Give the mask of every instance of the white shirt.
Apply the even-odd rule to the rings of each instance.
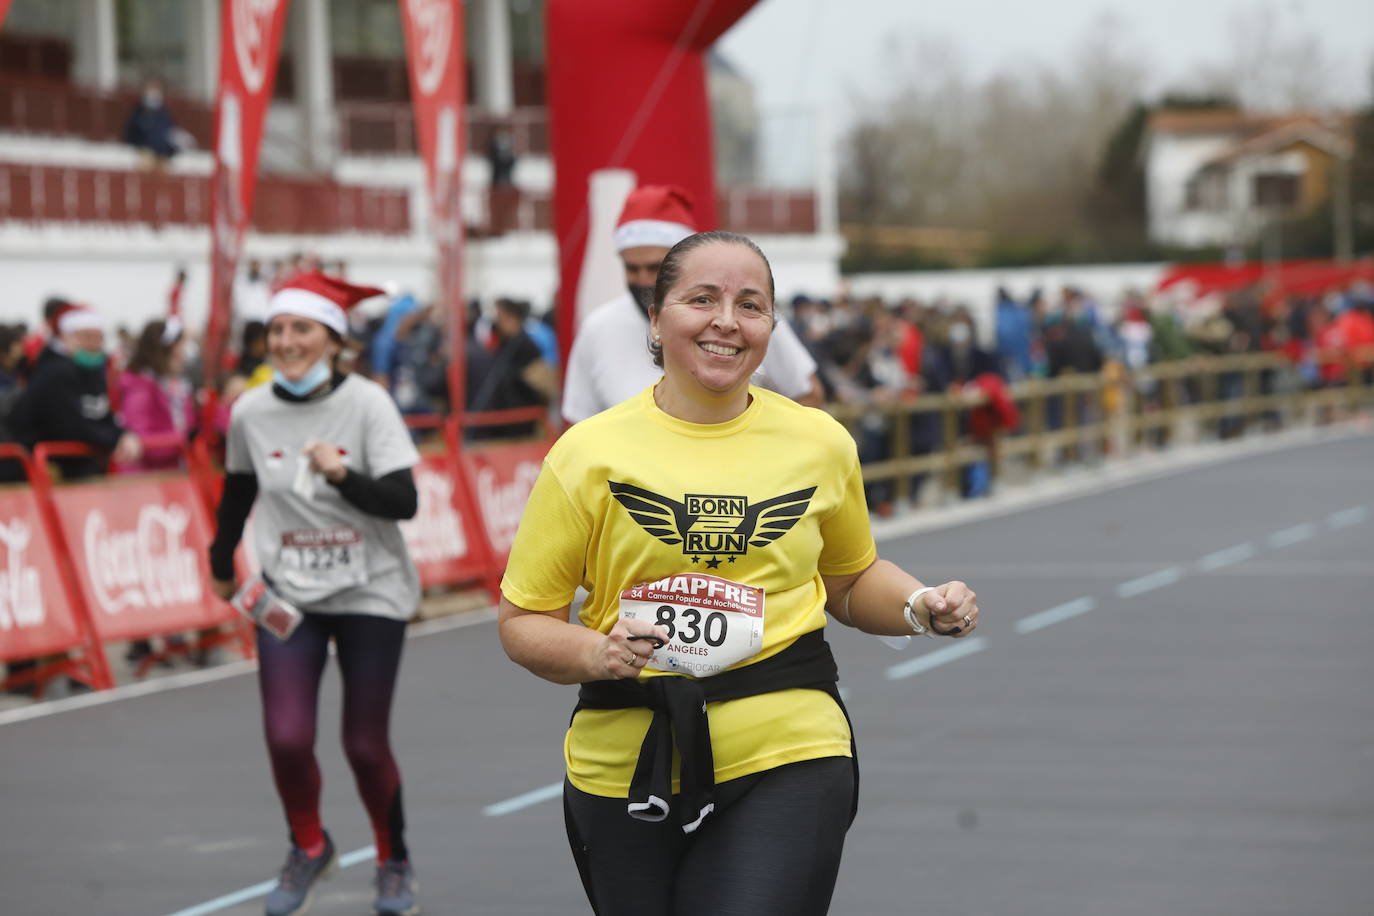
[[[649,320],[627,290],[621,295],[598,307],[584,320],[573,342],[563,388],[562,415],[570,422],[578,422],[634,396],[660,379],[663,371],[654,364],[648,346]],[[816,372],[816,364],[786,321],[779,321],[773,331],[767,353],[752,382],[792,398],[800,397],[811,391],[811,376]]]
[[[345,466],[375,479],[418,463],[419,456],[401,417],[387,392],[374,382],[352,374],[327,396],[310,402],[289,402],[277,397],[266,384],[245,392],[232,407],[225,466],[230,473],[255,473],[259,489],[253,526],[258,563],[284,598],[311,611],[330,613],[364,613],[404,620],[412,615],[420,599],[420,582],[397,521],[362,513],[316,473],[311,494],[305,496],[294,488],[303,446],[312,439],[339,447]],[[339,587],[323,573],[310,573],[319,580],[305,584],[289,570],[299,555],[319,567],[326,551],[288,545],[333,543],[339,539],[351,546],[353,554],[341,573],[356,568],[363,581]]]

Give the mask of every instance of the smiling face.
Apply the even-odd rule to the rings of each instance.
[[[268,327],[267,340],[268,353],[272,366],[290,381],[299,381],[311,367],[323,357],[331,358],[339,351],[339,346],[331,337],[328,329],[320,322],[301,316],[285,314],[274,317]]]
[[[685,253],[673,284],[651,316],[651,332],[661,338],[666,387],[663,394],[685,397],[689,401],[719,404],[728,399],[741,411],[746,404],[749,379],[765,357],[774,321],[770,274],[764,261],[744,243],[712,242]]]

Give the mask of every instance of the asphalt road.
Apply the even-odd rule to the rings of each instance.
[[[975,640],[914,642],[905,653],[838,626],[830,630],[861,752],[862,797],[832,908],[835,915],[1202,916],[1368,916],[1374,908],[1374,441],[1368,435],[1248,457],[1007,515],[882,542],[880,551],[930,582],[962,577],[977,589],[984,620]],[[261,913],[252,887],[273,877],[287,842],[260,740],[255,680],[244,674],[0,726],[0,884],[5,913],[151,916]],[[588,912],[566,847],[558,802],[528,795],[561,779],[561,739],[575,692],[542,682],[505,659],[489,619],[409,642],[393,732],[405,778],[410,840],[426,914],[556,914]],[[314,914],[368,913],[371,838],[336,739],[337,680],[326,678],[321,746],[326,824],[353,864],[323,886]]]

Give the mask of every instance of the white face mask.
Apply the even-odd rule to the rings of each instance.
[[[161,92],[157,90],[149,90],[144,92],[143,97],[143,102],[145,106],[151,108],[161,106],[163,96]]]
[[[325,357],[318,361],[299,379],[294,381],[290,380],[278,370],[273,370],[273,382],[297,397],[304,397],[312,392],[331,377],[330,361]]]
[[[970,339],[970,331],[967,325],[960,323],[952,326],[949,330],[949,339],[952,344],[959,346],[969,343]]]

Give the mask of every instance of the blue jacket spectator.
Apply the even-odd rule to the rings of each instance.
[[[170,111],[166,107],[161,85],[156,81],[149,81],[145,86],[141,98],[127,118],[124,129],[124,142],[137,149],[148,152],[160,160],[168,160],[179,151],[174,136],[174,125]]]
[[[1029,306],[1018,303],[1004,288],[999,288],[996,306],[996,342],[997,352],[1011,380],[1018,381],[1030,377],[1033,369],[1032,351],[1033,320]]]

